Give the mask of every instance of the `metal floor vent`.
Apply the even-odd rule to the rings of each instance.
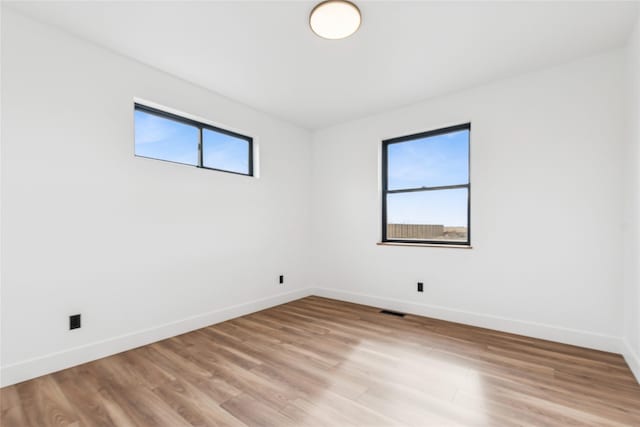
[[[384,309],[379,312],[383,314],[390,315],[400,317],[404,317],[405,315],[405,313],[398,312],[389,310],[384,310]]]

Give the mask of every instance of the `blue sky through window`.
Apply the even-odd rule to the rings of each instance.
[[[199,131],[197,127],[175,121],[142,111],[136,109],[135,114],[135,155],[193,165],[198,165],[198,153]]]
[[[469,184],[469,129],[449,133],[392,144],[388,144],[388,190]],[[468,188],[438,190],[391,194],[387,195],[387,223],[392,224],[435,224],[453,227],[466,227],[468,223],[467,216],[467,208]]]
[[[468,191],[465,187],[459,189],[439,190],[405,193],[396,193],[387,195],[387,222],[391,224],[428,224],[461,227],[467,227],[467,195]]]
[[[469,130],[455,132],[388,145],[388,168],[389,172],[388,185],[389,190],[405,188],[430,187],[448,185],[465,184],[469,183],[468,170],[469,146]]]
[[[249,141],[222,133],[204,129],[203,132],[203,166],[218,169],[247,174],[249,173]]]

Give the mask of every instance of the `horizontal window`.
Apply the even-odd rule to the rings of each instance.
[[[396,242],[470,245],[470,218],[469,143],[471,125],[467,124],[410,136],[384,141],[382,154],[383,162],[383,223],[382,238],[383,242]]]
[[[204,168],[246,175],[253,175],[253,142],[252,138],[179,116],[139,104],[135,104],[135,156],[150,158],[191,165]]]

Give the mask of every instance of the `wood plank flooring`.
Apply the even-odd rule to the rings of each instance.
[[[1,423],[2,427],[91,426],[410,426],[640,426],[640,388],[621,356],[411,315],[402,318],[381,314],[375,308],[315,297],[309,297],[69,369],[1,389]]]

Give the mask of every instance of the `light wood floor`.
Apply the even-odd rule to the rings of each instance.
[[[2,389],[1,425],[5,427],[86,426],[206,426],[221,425],[286,426],[373,426],[518,425],[545,426],[623,425],[640,426],[640,388],[621,356],[415,316],[399,318],[378,313],[379,309],[315,297],[310,297]]]

